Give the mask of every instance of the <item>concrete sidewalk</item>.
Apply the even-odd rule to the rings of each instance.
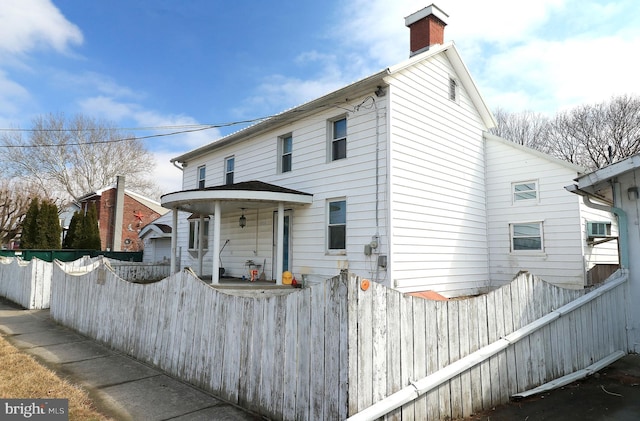
[[[62,377],[82,386],[88,391],[99,411],[117,420],[147,421],[158,420],[194,421],[199,420],[258,420],[262,418],[220,400],[203,391],[169,376],[160,370],[110,349],[89,338],[64,327],[50,319],[48,310],[25,310],[0,297],[0,333],[12,344],[56,372]]]

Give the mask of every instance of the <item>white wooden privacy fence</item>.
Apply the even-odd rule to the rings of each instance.
[[[53,263],[34,258],[28,261],[13,257],[9,258],[0,256],[0,295],[28,309],[45,309],[50,307],[50,303]],[[86,256],[71,262],[57,262],[61,269],[70,273],[84,273],[92,271],[101,264],[108,264],[119,277],[130,282],[148,282],[155,281],[165,278],[169,275],[169,265],[157,265],[135,262],[126,262],[100,257],[92,257]]]
[[[154,283],[127,282],[118,277],[107,260],[96,260],[83,267],[56,262],[53,269],[51,315],[56,320],[132,356],[155,365],[218,396],[273,419],[290,420],[315,420],[370,419],[367,414],[399,420],[435,420],[460,418],[507,401],[510,396],[581,369],[619,350],[627,352],[626,317],[627,273],[618,272],[601,288],[590,292],[560,289],[525,273],[506,286],[485,295],[463,300],[431,301],[402,294],[373,282],[365,289],[358,277],[347,274],[304,289],[243,292],[212,288],[187,270]],[[379,406],[409,387],[422,392],[396,408],[379,411]]]
[[[50,302],[52,268],[52,264],[35,258],[30,261],[25,261],[15,258],[0,257],[0,295],[28,309],[40,309],[49,308]]]
[[[232,295],[204,283],[189,271],[183,271],[158,282],[143,284],[126,282],[117,277],[107,264],[81,275],[68,274],[58,266],[54,270],[51,315],[56,320],[141,360],[149,362],[182,379],[213,392],[222,398],[274,419],[293,420],[326,420],[347,418],[347,327],[346,323],[347,277],[284,294],[279,290],[246,296]]]

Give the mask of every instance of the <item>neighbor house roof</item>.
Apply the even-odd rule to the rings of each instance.
[[[157,213],[162,215],[168,212],[169,210],[162,207],[160,203],[132,191],[125,189],[125,194]],[[114,190],[118,187],[114,186],[109,186],[86,194],[77,199],[78,202],[83,202],[88,200],[94,197],[101,196],[105,192],[110,190]]]
[[[459,81],[468,93],[482,120],[487,128],[495,127],[496,121],[481,95],[467,68],[457,50],[454,43],[450,41],[446,43],[432,46],[427,50],[408,59],[398,64],[380,71],[344,87],[301,105],[283,112],[205,145],[171,159],[171,162],[183,163],[200,155],[263,132],[274,129],[292,121],[296,121],[320,109],[360,94],[364,94],[368,90],[374,90],[379,85],[388,85],[390,77],[416,64],[430,59],[439,54],[444,54],[450,62],[457,74]]]

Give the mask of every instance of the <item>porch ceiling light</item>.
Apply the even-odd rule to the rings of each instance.
[[[243,228],[246,226],[246,218],[244,214],[245,208],[241,208],[242,210],[242,214],[239,219],[239,225],[242,229]]]

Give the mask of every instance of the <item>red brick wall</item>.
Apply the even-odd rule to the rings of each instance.
[[[410,26],[410,51],[414,52],[435,44],[442,44],[444,40],[444,33],[445,23],[433,15],[430,15],[425,18],[416,22]]]
[[[103,192],[101,196],[95,200],[97,209],[102,250],[110,249],[113,251],[141,251],[143,248],[143,243],[139,238],[139,231],[143,226],[156,219],[161,215],[144,205],[125,193],[124,198],[123,223],[120,229],[122,237],[120,250],[113,250],[113,234],[115,215],[116,189],[114,188]]]

